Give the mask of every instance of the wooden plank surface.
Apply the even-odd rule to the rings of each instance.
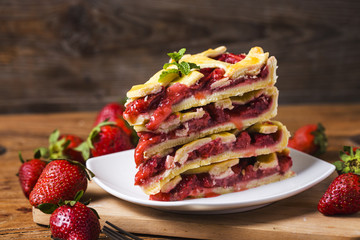
[[[94,199],[90,205],[97,210],[100,216],[102,216],[101,223],[107,220],[124,228],[131,232],[192,238],[205,239],[235,239],[240,235],[245,239],[266,239],[270,240],[283,239],[354,239],[360,237],[360,222],[359,220],[360,214],[344,217],[325,217],[320,213],[316,209],[317,202],[335,175],[334,173],[332,176],[310,190],[285,200],[279,201],[265,207],[247,212],[227,214],[211,215],[204,215],[198,214],[192,215],[177,213],[171,213],[140,206],[123,201],[109,195],[94,183],[89,185],[88,196]],[[37,210],[33,220],[38,223],[47,224],[49,220],[49,215],[44,214]]]
[[[316,207],[318,201],[330,182],[336,176],[334,174],[318,185],[298,195],[275,203],[263,208],[243,213],[210,216],[177,214],[164,212],[128,203],[110,196],[93,184],[91,185],[88,193],[94,200],[93,205],[97,202],[117,206],[111,215],[107,215],[103,220],[109,220],[116,221],[127,230],[138,233],[185,237],[217,239],[226,237],[230,239],[236,236],[242,236],[246,239],[301,239],[360,239],[360,227],[359,214],[340,217],[326,217],[317,212]],[[66,133],[73,133],[85,137],[90,130],[95,116],[93,112],[74,113],[25,115],[0,115],[0,144],[8,150],[0,156],[1,167],[0,174],[0,239],[26,239],[49,238],[51,232],[46,228],[36,225],[32,220],[31,206],[22,194],[17,178],[15,174],[20,166],[17,155],[20,150],[26,158],[31,157],[33,148],[47,145],[47,137],[53,129],[57,128]],[[324,160],[332,162],[338,159],[338,152],[343,145],[360,145],[352,141],[360,137],[360,105],[322,105],[280,106],[277,118],[288,126],[289,130],[293,131],[304,124],[321,122],[325,125],[329,140],[329,148],[327,153],[322,156]],[[105,210],[100,206],[96,206],[101,211]]]
[[[358,31],[360,20],[360,2],[351,0],[319,1],[304,0],[254,1],[247,3],[234,0],[210,1],[201,0],[197,1],[139,0],[128,1],[70,0],[59,1],[35,0],[26,2],[18,0],[1,0],[0,5],[0,113],[47,112],[97,110],[106,103],[125,96],[126,91],[134,84],[143,83],[161,67],[168,60],[166,53],[186,47],[191,54],[221,45],[226,45],[231,52],[247,52],[249,48],[258,45],[278,58],[279,66],[278,72],[280,77],[277,85],[281,91],[280,103],[333,102],[360,102],[358,95],[360,69],[358,65],[360,57],[360,42]]]

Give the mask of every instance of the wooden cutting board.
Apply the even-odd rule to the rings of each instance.
[[[166,212],[133,204],[114,197],[103,190],[94,183],[90,183],[86,195],[92,199],[90,206],[97,210],[101,218],[102,226],[106,220],[111,222],[130,232],[146,234],[182,237],[206,239],[283,239],[360,239],[360,213],[347,216],[328,217],[324,216],[317,211],[317,204],[322,195],[332,180],[337,175],[334,174],[314,187],[300,194],[274,203],[265,207],[247,212],[215,215],[202,215],[198,214],[194,215]],[[49,223],[49,215],[44,214],[34,208],[33,215],[34,222],[45,225]]]

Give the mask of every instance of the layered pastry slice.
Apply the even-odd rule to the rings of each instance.
[[[140,164],[138,171],[135,177],[135,184],[140,186],[145,193],[149,195],[154,195],[160,192],[168,192],[170,185],[175,186],[174,182],[179,180],[178,176],[190,170],[231,159],[249,158],[281,151],[287,146],[289,134],[285,126],[279,122],[273,121],[265,121],[253,125],[243,130],[235,130],[231,132],[223,132],[210,135],[206,137],[197,139],[189,143],[169,149],[152,156],[144,162]]]
[[[192,55],[188,54],[183,56],[179,61],[179,63],[185,62],[194,64],[198,67],[185,75],[173,74],[169,74],[162,78],[161,77],[164,71],[168,71],[170,69],[163,69],[158,72],[144,84],[133,86],[127,93],[128,100],[124,114],[124,118],[132,125],[140,125],[151,131],[157,130],[163,122],[173,113],[219,101],[226,98],[243,95],[244,93],[273,86],[277,80],[276,72],[277,62],[275,57],[269,57],[269,53],[264,53],[260,47],[255,47],[250,50],[248,54],[244,54],[236,55],[227,53],[225,47],[220,47],[215,49],[210,49],[201,53]]]
[[[191,198],[212,197],[227,193],[241,191],[289,178],[295,174],[291,170],[292,162],[287,148],[282,151],[251,157],[230,159],[225,161],[204,166],[188,170],[176,176],[168,182],[162,187],[160,192],[150,195],[150,200],[167,201],[176,201]]]
[[[224,46],[197,54],[185,54],[185,49],[167,55],[172,59],[158,72],[145,83],[133,86],[127,94],[128,99],[123,117],[133,126],[140,138],[135,151],[135,162],[138,170],[135,177],[135,182],[152,200],[173,201],[189,198],[208,197],[230,192],[239,191],[284,179],[291,176],[292,161],[286,149],[290,132],[279,122],[269,120],[277,115],[278,90],[274,85],[277,79],[276,71],[277,65],[276,59],[263,51],[260,47],[254,47],[246,54],[235,55],[227,52]]]
[[[240,96],[229,97],[207,105],[193,108],[179,112],[172,113],[167,119],[162,122],[156,130],[150,131],[143,125],[136,125],[135,128],[140,138],[135,154],[135,161],[137,166],[151,156],[157,153],[176,146],[184,144],[198,138],[211,134],[224,131],[228,131],[234,129],[242,129],[260,121],[265,121],[277,115],[277,109],[278,91],[274,86],[269,88],[261,89],[248,92]]]

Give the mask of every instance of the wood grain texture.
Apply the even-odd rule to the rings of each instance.
[[[360,225],[359,219],[360,214],[343,217],[325,217],[316,210],[318,200],[321,196],[336,174],[335,173],[327,179],[309,190],[290,198],[276,202],[265,207],[250,211],[241,213],[211,215],[171,213],[136,205],[120,200],[108,194],[94,183],[89,184],[88,194],[93,200],[90,205],[95,208],[102,217],[101,222],[107,220],[128,230],[136,233],[159,234],[186,238],[207,239],[237,239],[240,234],[243,239],[266,239],[270,240],[283,239],[307,239],[311,240],[318,239],[331,239],[335,240],[346,239],[357,239],[360,235],[359,229]],[[38,223],[48,224],[50,218],[37,210],[33,220]]]
[[[6,152],[0,155],[0,164],[1,162],[0,174],[0,239],[14,239],[23,240],[50,239],[51,234],[49,228],[35,224],[32,219],[32,209],[30,204],[23,194],[16,174],[21,164],[18,158],[18,152],[21,152],[25,159],[32,157],[34,149],[40,146],[47,146],[47,139],[52,130],[58,128],[64,132],[76,134],[85,138],[89,133],[95,117],[95,113],[85,113],[71,114],[66,113],[62,114],[55,114],[49,115],[45,114],[39,115],[7,115],[9,116],[0,115],[0,146],[6,148]],[[163,237],[140,234],[141,237],[146,240],[157,240],[164,239]],[[102,233],[99,239],[109,239]]]
[[[126,230],[144,234],[151,234],[173,236],[189,236],[193,238],[201,238],[218,239],[227,236],[231,240],[235,236],[243,235],[247,239],[307,239],[310,235],[302,230],[311,232],[311,237],[315,239],[359,239],[359,213],[351,216],[335,217],[326,217],[317,212],[316,208],[317,202],[334,176],[334,174],[322,183],[311,189],[288,199],[283,200],[261,209],[244,213],[213,216],[188,215],[167,213],[134,205],[111,197],[102,190],[93,185],[88,193],[95,202],[105,198],[124,209],[122,217],[112,216],[113,221],[122,221]],[[56,128],[65,133],[73,133],[85,138],[91,129],[96,113],[92,112],[47,114],[0,115],[0,145],[6,148],[6,152],[0,155],[0,239],[49,239],[50,232],[47,228],[36,225],[32,220],[31,206],[23,195],[16,174],[20,165],[17,155],[20,150],[25,158],[31,158],[33,149],[42,146],[46,146],[48,135]],[[304,124],[322,122],[325,127],[329,140],[329,149],[321,158],[329,162],[337,161],[338,157],[338,151],[345,145],[357,145],[351,140],[360,134],[360,104],[350,105],[321,105],[279,106],[279,115],[275,118],[283,122],[291,132]],[[157,224],[155,229],[147,223],[156,217]],[[197,233],[192,235],[187,231],[189,227],[197,229]],[[292,223],[299,227],[295,232],[289,232]],[[162,239],[159,237],[145,236],[145,239]],[[323,231],[328,231],[330,235],[324,236]],[[299,208],[294,209],[294,205],[298,204]],[[124,214],[132,217],[123,218]],[[341,230],[339,230],[339,222],[341,222]],[[208,232],[209,226],[212,230]],[[337,231],[338,235],[333,236]]]
[[[107,220],[125,228],[132,232],[155,234],[160,234],[171,236],[202,239],[236,239],[240,235],[245,239],[266,239],[270,240],[283,239],[332,239],[336,240],[341,239],[355,239],[360,236],[358,229],[360,226],[358,219],[360,214],[343,217],[325,217],[320,213],[316,209],[317,202],[335,175],[335,172],[333,175],[311,189],[295,196],[281,201],[276,202],[263,208],[241,213],[224,214],[216,215],[204,215],[198,214],[191,215],[165,212],[145,207],[135,205],[118,199],[106,193],[94,183],[89,184],[88,194],[93,200],[90,205],[97,209],[98,213],[103,216],[102,223]],[[33,220],[38,223],[48,224],[49,220],[48,215],[44,214],[37,210]],[[343,226],[342,231],[339,231],[339,225]]]
[[[101,1],[97,0],[53,1],[37,0],[26,2],[15,0],[0,0],[0,113],[50,112],[86,110],[96,110],[102,107],[105,103],[123,98],[126,92],[132,85],[142,83],[158,70],[167,59],[166,53],[186,47],[191,54],[221,45],[226,45],[231,52],[247,52],[251,46],[259,45],[277,57],[279,64],[277,85],[281,92],[280,103],[298,103],[359,102],[358,92],[360,88],[359,76],[360,38],[358,33],[360,2],[348,0],[322,1],[299,1],[293,0],[240,2],[233,0],[185,1],[148,0],[123,1],[113,0]]]

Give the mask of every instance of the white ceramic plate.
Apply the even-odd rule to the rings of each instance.
[[[94,181],[103,189],[113,195],[121,199],[137,204],[162,210],[186,213],[197,213],[208,214],[238,212],[245,211],[261,207],[271,203],[297,194],[310,188],[328,177],[335,169],[333,165],[314,157],[295,150],[291,149],[291,156],[293,160],[293,165],[292,170],[297,174],[294,177],[281,181],[240,192],[225,194],[217,197],[194,199],[170,202],[154,201],[148,200],[148,196],[142,192],[138,186],[134,186],[134,178],[136,171],[134,159],[134,150],[130,150],[89,159],[86,163],[87,167],[95,174]]]

